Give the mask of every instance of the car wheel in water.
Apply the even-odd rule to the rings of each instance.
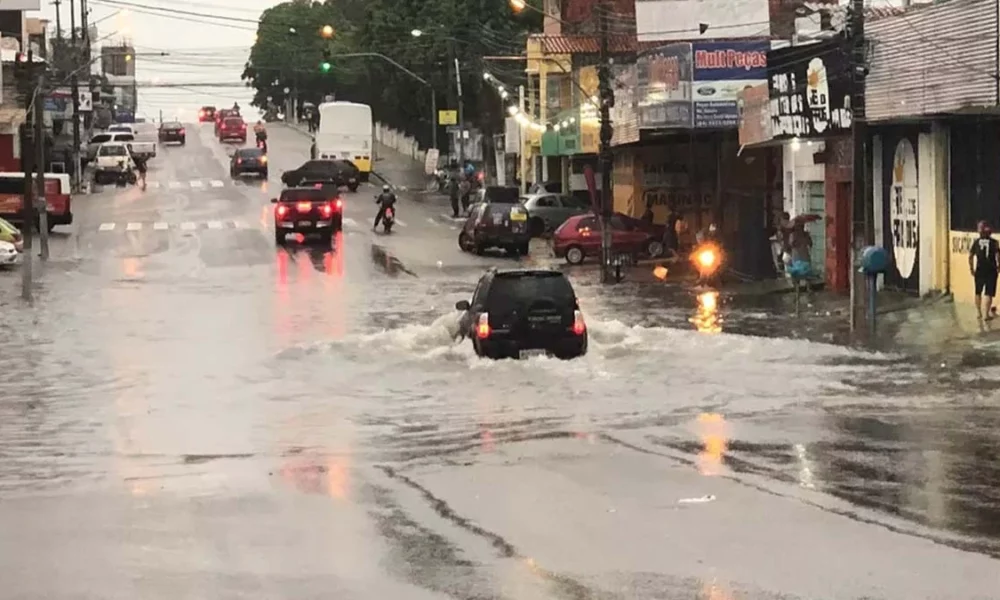
[[[579,246],[574,245],[567,249],[565,257],[568,263],[574,265],[579,265],[584,261],[585,255],[582,248]]]
[[[467,233],[463,232],[459,234],[458,240],[458,244],[461,250],[465,252],[471,252],[473,248],[473,243],[470,237]]]
[[[647,243],[646,250],[647,254],[652,258],[657,258],[663,255],[664,248],[662,242],[655,240],[651,240]]]

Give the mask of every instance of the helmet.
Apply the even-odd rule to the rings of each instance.
[[[384,184],[382,190],[383,188],[383,192],[388,192],[390,191],[390,187],[388,184]]]

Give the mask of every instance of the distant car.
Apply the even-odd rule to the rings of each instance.
[[[0,240],[0,265],[10,265],[17,264],[20,260],[20,254],[14,244]]]
[[[571,217],[555,230],[552,241],[552,249],[555,256],[575,265],[580,264],[588,257],[600,256],[601,240],[601,228],[599,219],[593,213]],[[636,225],[638,220],[617,213],[612,216],[609,224],[611,229],[612,243],[612,250],[617,253],[656,258],[663,254],[664,248],[661,235],[657,235],[656,231]]]
[[[19,252],[23,252],[23,237],[18,228],[5,219],[0,218],[0,242],[4,242],[12,244],[17,250]]]
[[[210,122],[214,121],[215,117],[216,109],[214,106],[203,106],[199,111],[198,117],[200,122]]]
[[[577,215],[589,213],[591,209],[590,205],[584,199],[569,195],[553,194],[548,192],[521,197],[521,202],[530,215],[529,222],[529,230],[533,237],[553,231],[569,218]]]
[[[158,136],[160,143],[179,142],[181,146],[186,144],[186,132],[184,126],[179,122],[165,122],[160,125]]]
[[[230,140],[236,140],[245,143],[247,138],[247,126],[242,117],[237,116],[233,117],[226,117],[220,125],[218,137],[220,141],[224,142]]]
[[[227,118],[234,117],[241,117],[240,113],[232,109],[220,109],[215,112],[214,126],[215,130],[215,135],[219,136],[222,125]]]
[[[459,235],[458,244],[463,251],[481,254],[487,249],[492,247],[504,249],[508,254],[528,256],[531,236],[528,227],[528,212],[519,204],[500,204],[478,203],[473,205]]]
[[[230,170],[230,174],[233,179],[247,173],[260,175],[263,179],[267,179],[269,174],[268,163],[268,158],[262,150],[256,147],[244,148],[236,150],[231,159]]]
[[[455,309],[463,311],[459,324],[460,332],[471,339],[477,356],[492,358],[529,358],[533,356],[550,354],[563,359],[575,358],[586,354],[588,346],[587,327],[572,286],[564,274],[558,271],[529,269],[500,270],[492,269],[481,277],[471,300],[458,302]]]
[[[335,231],[341,231],[343,220],[343,202],[339,195],[333,196],[323,189],[312,187],[307,188],[290,188],[283,190],[280,197],[270,200],[275,205],[275,242],[283,246],[287,233],[318,234],[323,241],[329,244]]]
[[[345,186],[352,192],[356,192],[360,183],[360,172],[354,164],[346,160],[320,159],[318,160],[309,160],[296,169],[284,172],[281,177],[283,184],[290,187],[301,186],[305,181],[316,182],[330,182],[340,186]]]

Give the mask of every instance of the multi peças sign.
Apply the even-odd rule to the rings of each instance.
[[[852,80],[848,55],[840,39],[811,44],[795,46],[768,51],[768,86],[773,139],[806,138],[820,138],[850,131],[853,118],[851,106]]]

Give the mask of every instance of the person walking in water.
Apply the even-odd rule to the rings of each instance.
[[[985,295],[985,320],[989,321],[995,318],[995,314],[993,310],[993,301],[996,295],[998,274],[1000,270],[1000,245],[992,236],[992,229],[986,221],[980,221],[977,226],[979,238],[973,241],[969,255],[969,267],[975,283],[975,304],[979,318],[984,319],[982,301]]]

